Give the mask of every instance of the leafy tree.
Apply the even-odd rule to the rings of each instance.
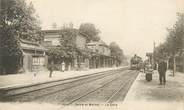
[[[169,29],[167,29],[169,33],[166,40],[167,50],[171,55],[175,55],[176,53],[180,52],[183,47],[184,41],[184,13],[177,13],[178,17],[178,19],[173,27]]]
[[[50,49],[49,49],[48,53],[49,57],[49,60],[51,60],[57,63],[58,61],[64,57],[67,57],[67,55],[65,51],[59,47],[55,47]]]
[[[74,42],[76,35],[77,37],[78,31],[79,30],[75,29],[69,27],[65,27],[61,29],[59,33],[60,35],[60,45],[56,47],[50,49],[48,53],[49,57],[49,61],[52,62],[50,61],[54,61],[55,64],[59,64],[62,63],[63,60],[65,59],[65,60],[70,58],[70,59],[75,57],[77,55],[75,55],[77,51],[75,42]]]
[[[42,40],[42,37],[40,36],[41,32],[40,23],[38,20],[38,18],[35,14],[35,11],[32,3],[31,1],[29,5],[26,4],[25,0],[2,0],[2,5],[5,5],[5,7],[1,14],[1,21],[2,29],[4,33],[1,34],[7,35],[7,31],[10,31],[15,37],[15,34],[19,38],[26,39],[24,40],[38,41]]]
[[[174,76],[175,66],[176,66],[175,63],[175,56],[177,55],[181,55],[183,47],[184,47],[184,13],[177,13],[177,20],[175,24],[172,28],[167,29],[168,33],[168,35],[165,42],[159,46],[155,49],[156,57],[158,59],[162,57],[162,58],[168,56],[174,61],[172,61],[173,63],[173,74]]]
[[[114,42],[112,42],[112,44],[111,42],[109,46],[111,51],[111,56],[115,58],[121,63],[125,60],[125,57],[123,51],[119,46],[119,45]]]
[[[100,33],[100,30],[96,29],[95,25],[91,23],[84,23],[80,25],[79,32],[83,33],[83,34],[87,35],[87,42],[94,41],[99,41],[100,39],[101,38],[97,35]]]
[[[14,65],[11,66],[18,67],[13,70],[18,70],[19,59],[22,55],[22,53],[19,42],[19,39],[29,40],[35,42],[40,41],[44,38],[41,35],[40,27],[39,26],[39,22],[36,17],[34,8],[32,3],[28,4],[26,4],[25,0],[1,0],[1,4],[0,21],[0,27],[1,35],[0,37],[1,41],[0,45],[1,53],[1,57],[9,57],[7,58],[1,58],[5,60],[3,61],[2,62],[2,66],[8,70],[14,67],[8,67],[5,65],[10,65],[5,61],[10,57],[11,57],[15,60],[10,61],[9,63]],[[15,62],[15,66],[14,64]]]
[[[60,44],[61,48],[59,49],[64,49],[68,56],[69,57],[74,57],[75,55],[74,56],[74,52],[76,49],[76,45],[74,41],[76,36],[78,35],[78,30],[77,29],[69,28],[65,28],[61,30],[60,33],[61,36],[59,37],[61,37],[60,42],[61,46]]]
[[[168,52],[168,48],[166,42],[162,44],[161,44],[157,47],[155,49],[154,54],[154,58],[158,63],[159,59],[161,59],[168,57],[167,56],[166,52]]]
[[[168,31],[168,35],[165,42],[157,47],[156,49],[157,53],[161,54],[160,55],[156,55],[159,56],[163,55],[164,52],[167,52],[170,57],[171,55],[171,57],[176,55],[176,54],[180,53],[183,47],[184,41],[184,13],[178,13],[177,16],[178,14],[178,19],[175,24],[172,28],[167,29]]]

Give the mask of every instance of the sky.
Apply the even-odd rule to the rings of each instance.
[[[78,28],[81,23],[93,23],[101,31],[100,36],[102,40],[108,44],[111,42],[116,42],[123,50],[125,55],[134,56],[132,55],[136,54],[144,58],[145,58],[146,52],[153,52],[153,43],[155,40],[156,46],[163,42],[166,38],[167,34],[166,28],[169,28],[173,26],[176,20],[176,12],[184,12],[184,0],[30,0],[34,2],[33,3],[40,20],[42,24],[41,24],[43,29],[51,29],[53,23],[57,23],[58,28],[64,24],[74,23],[74,27]]]

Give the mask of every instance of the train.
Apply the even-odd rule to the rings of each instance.
[[[130,63],[130,69],[133,70],[138,70],[142,69],[143,65],[143,61],[141,57],[136,55],[135,55],[131,58]]]

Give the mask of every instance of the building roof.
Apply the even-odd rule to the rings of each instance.
[[[88,46],[93,46],[98,45],[102,46],[109,47],[106,43],[105,45],[105,42],[101,41],[95,41],[85,44]]]
[[[58,30],[42,30],[42,32],[47,33],[57,33],[61,30],[56,29]]]
[[[21,39],[18,41],[20,41],[20,45],[22,49],[28,50],[32,50],[43,51],[47,51],[47,49],[38,43],[25,40]]]

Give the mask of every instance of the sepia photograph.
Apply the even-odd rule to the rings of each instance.
[[[0,110],[76,110],[74,109],[83,110],[184,110],[184,0],[0,0]]]

